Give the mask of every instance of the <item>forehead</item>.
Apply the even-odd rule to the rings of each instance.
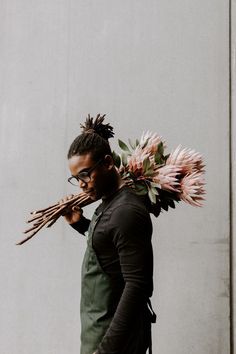
[[[88,154],[79,155],[75,155],[71,157],[68,161],[69,165],[69,168],[72,174],[73,175],[77,174],[81,171],[85,169],[89,169],[94,163],[92,156],[89,152]]]

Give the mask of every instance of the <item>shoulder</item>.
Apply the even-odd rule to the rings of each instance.
[[[148,212],[147,209],[144,204],[140,197],[136,195],[134,191],[129,187],[124,187],[117,195],[113,200],[112,205],[112,207],[116,208],[122,205],[124,207],[130,205],[128,206],[133,206],[142,210],[144,211],[142,212]]]
[[[123,190],[119,197],[112,205],[110,212],[110,223],[113,227],[117,227],[120,229],[130,229],[135,228],[137,232],[138,227],[143,230],[144,227],[148,227],[148,225],[151,225],[151,220],[150,215],[145,206],[140,198],[127,188],[128,189]]]

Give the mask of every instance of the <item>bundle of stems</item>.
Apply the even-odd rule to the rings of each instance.
[[[39,210],[31,212],[32,217],[25,222],[29,223],[33,223],[33,226],[26,230],[24,234],[30,234],[15,245],[21,245],[30,239],[37,234],[40,229],[42,229],[47,223],[46,227],[50,227],[56,222],[58,218],[64,214],[66,209],[71,209],[75,206],[83,207],[93,202],[87,194],[81,193],[76,195],[72,198],[62,203],[59,202],[44,209]]]

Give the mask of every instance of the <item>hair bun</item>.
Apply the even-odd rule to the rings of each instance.
[[[100,136],[106,140],[114,136],[113,128],[109,123],[105,124],[103,124],[106,114],[103,115],[97,114],[96,118],[90,117],[90,114],[88,114],[88,116],[85,121],[84,125],[82,124],[80,125],[82,129],[82,133],[98,134]]]

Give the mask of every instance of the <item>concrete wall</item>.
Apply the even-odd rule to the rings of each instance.
[[[79,332],[80,265],[86,243],[60,219],[51,230],[44,230],[23,246],[15,246],[26,226],[24,222],[31,210],[46,206],[75,190],[67,186],[68,169],[66,155],[70,143],[79,132],[79,124],[87,114],[105,113],[117,133],[112,147],[117,148],[117,138],[139,137],[143,130],[156,131],[166,139],[170,150],[180,144],[195,149],[204,155],[206,164],[207,199],[203,209],[183,205],[153,220],[154,226],[153,244],[155,255],[155,293],[152,300],[159,319],[153,329],[153,352],[160,354],[225,354],[229,353],[229,152],[229,31],[229,2],[224,0],[130,1],[60,0],[56,1],[2,0],[0,6],[0,88],[0,169],[0,192],[1,198],[0,231],[1,242],[0,253],[0,354],[75,354],[79,352]],[[85,210],[86,215],[92,215],[92,206]]]

